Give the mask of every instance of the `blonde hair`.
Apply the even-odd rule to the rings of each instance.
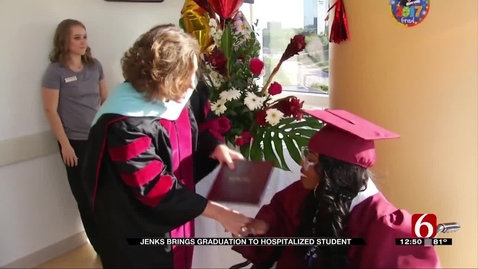
[[[192,36],[186,33],[180,28],[171,24],[156,26],[138,38],[131,48],[126,52],[121,60],[123,75],[127,82],[131,83],[135,90],[145,94],[147,99],[154,99],[165,98],[169,100],[179,99],[188,88],[191,78],[194,73],[194,59],[198,59],[199,53],[199,44]]]
[[[71,30],[72,26],[79,26],[86,30],[84,24],[77,20],[70,19],[66,19],[59,23],[56,29],[53,40],[53,48],[51,52],[49,57],[51,62],[58,62],[66,67],[69,55],[69,46]],[[81,56],[82,63],[89,65],[94,65],[94,59],[92,55],[90,47],[87,47],[85,54]]]

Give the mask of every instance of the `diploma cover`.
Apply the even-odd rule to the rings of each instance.
[[[274,167],[273,162],[263,162],[240,160],[234,161],[235,169],[233,170],[229,169],[226,163],[222,165],[210,191],[208,197],[210,201],[258,205],[260,202]]]

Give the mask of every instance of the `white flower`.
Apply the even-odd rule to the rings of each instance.
[[[210,29],[209,34],[213,39],[217,46],[220,46],[220,43],[223,31],[220,29],[218,27],[217,21],[214,19],[210,19],[209,22]]]
[[[263,102],[263,98],[260,97],[254,94],[255,93],[248,92],[246,97],[244,100],[245,105],[252,111],[257,109],[261,107]]]
[[[283,117],[284,115],[282,112],[277,109],[271,108],[266,111],[266,122],[267,122],[272,126],[274,126],[278,124]]]
[[[220,93],[220,97],[228,101],[235,100],[239,99],[241,96],[241,94],[239,90],[235,89],[231,89],[231,90],[224,91]]]
[[[225,113],[227,109],[226,105],[224,104],[227,102],[226,100],[221,98],[222,99],[220,99],[213,103],[211,103],[211,110],[215,115],[219,116]]]
[[[211,34],[216,45],[216,46],[220,47],[222,37],[223,33],[223,31],[218,29],[219,30],[217,30],[212,33]]]
[[[210,64],[207,64],[206,66],[207,70],[206,72],[208,76],[205,82],[208,86],[212,86],[215,88],[219,88],[222,84],[224,81],[224,77],[216,71],[215,70]]]
[[[210,19],[209,22],[209,26],[212,28],[217,29],[217,21],[214,19]]]

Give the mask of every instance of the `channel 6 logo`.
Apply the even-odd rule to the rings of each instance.
[[[432,238],[436,236],[437,232],[437,216],[434,214],[413,214],[412,217],[412,236],[416,238]]]

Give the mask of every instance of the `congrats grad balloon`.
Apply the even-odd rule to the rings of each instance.
[[[400,24],[407,27],[412,27],[417,25],[424,21],[427,16],[429,12],[430,6],[430,0],[390,0],[390,9],[393,16],[396,21]]]
[[[232,20],[233,21],[233,25],[232,28],[234,32],[241,32],[245,31],[250,32],[252,31],[252,27],[251,26],[244,15],[241,11],[238,11]]]
[[[202,8],[198,5],[192,0],[186,0],[181,11],[180,26],[187,32],[195,36],[199,43],[201,52],[207,49],[213,42],[213,40],[210,34],[209,17],[208,19],[207,11]]]

